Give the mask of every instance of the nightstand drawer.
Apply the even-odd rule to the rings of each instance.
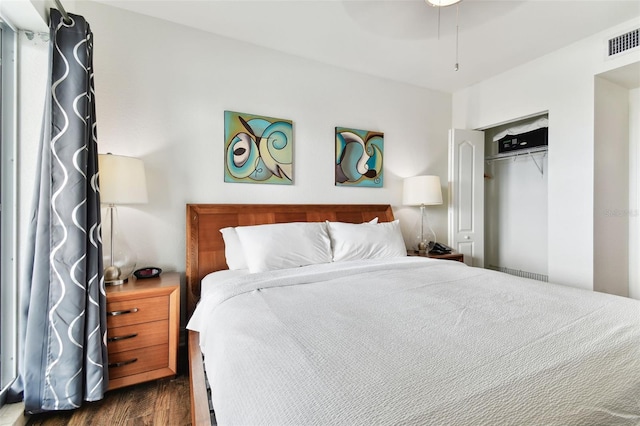
[[[177,371],[177,358],[179,337],[180,275],[174,272],[165,272],[158,277],[146,279],[130,278],[128,283],[118,286],[110,286],[106,288],[107,302],[107,344],[109,367],[109,390],[175,375]]]
[[[107,340],[108,354],[110,355],[120,352],[162,344],[168,344],[169,338],[169,320],[163,320],[108,329],[107,336]]]
[[[127,351],[114,354],[109,356],[109,378],[113,379],[158,369],[166,368],[169,362],[169,347],[165,344]]]
[[[107,303],[107,327],[111,328],[160,320],[168,319],[169,315],[169,300],[167,296],[159,296],[157,297],[152,297],[136,299]]]

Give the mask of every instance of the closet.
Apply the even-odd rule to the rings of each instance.
[[[548,189],[547,182],[548,136],[548,114],[544,113],[484,130],[485,145],[484,172],[484,267],[512,274],[548,282]]]

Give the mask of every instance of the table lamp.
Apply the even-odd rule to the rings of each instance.
[[[145,172],[143,163],[140,159],[110,154],[99,154],[98,159],[100,196],[101,204],[107,205],[107,214],[103,224],[109,227],[103,239],[104,267],[104,277],[106,285],[119,285],[125,283],[134,271],[136,264],[136,255],[130,248],[120,231],[116,205],[139,204],[147,203],[147,193]]]
[[[403,204],[411,206],[420,206],[421,212],[420,222],[416,234],[416,242],[417,250],[421,253],[427,253],[434,247],[436,240],[436,236],[428,221],[425,206],[432,205],[441,205],[443,202],[440,180],[439,176],[426,175],[406,178],[403,182]]]

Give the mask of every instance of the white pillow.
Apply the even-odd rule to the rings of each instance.
[[[232,227],[227,227],[219,230],[222,233],[225,246],[225,258],[229,270],[244,270],[248,268],[241,242],[237,233],[236,228]],[[377,224],[379,219],[376,217],[367,223],[371,224]]]
[[[333,261],[386,258],[407,257],[407,250],[400,230],[399,221],[395,221],[376,224],[354,224],[335,222],[329,222],[328,226],[333,252]]]
[[[328,263],[332,261],[331,243],[327,229],[327,225],[323,222],[292,222],[294,223],[271,224],[251,226],[243,226],[235,228],[241,244],[249,271],[253,273],[279,269],[291,268],[320,263]]]
[[[227,265],[230,270],[237,270],[248,269],[248,268],[241,242],[234,227],[227,227],[219,230],[222,233],[225,246],[225,257]]]

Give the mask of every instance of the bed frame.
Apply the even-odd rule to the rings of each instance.
[[[356,223],[361,223],[378,217],[381,223],[395,220],[390,205],[332,205],[326,204],[304,205],[283,205],[221,204],[188,204],[186,208],[186,276],[188,317],[190,317],[200,297],[200,280],[209,273],[220,270],[228,269],[225,259],[223,238],[219,230],[226,227],[292,222],[303,222],[334,221]],[[188,343],[189,355],[191,408],[192,426],[211,425],[209,403],[201,351],[199,345],[199,336],[197,332],[189,331]]]

